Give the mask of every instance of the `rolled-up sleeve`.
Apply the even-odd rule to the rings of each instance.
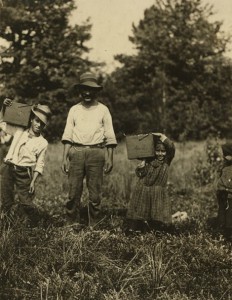
[[[38,157],[35,167],[34,171],[38,172],[38,173],[42,174],[43,172],[45,161],[45,157],[47,149],[47,145],[45,148],[43,148]]]
[[[61,141],[63,142],[61,143],[69,142],[73,143],[73,134],[74,122],[73,113],[74,115],[73,108],[71,108],[68,114],[68,115],[65,128]]]
[[[111,114],[110,113],[107,107],[106,109],[103,120],[104,128],[105,142],[106,140],[106,146],[116,146],[117,144],[117,143],[113,127]]]

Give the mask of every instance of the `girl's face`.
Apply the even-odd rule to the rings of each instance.
[[[156,158],[160,161],[163,161],[165,159],[166,155],[166,150],[164,145],[162,144],[158,144],[157,146],[156,144],[155,150],[155,154]]]
[[[43,129],[44,129],[45,125],[37,116],[34,116],[31,121],[31,128],[33,132],[33,133],[37,135],[40,134]]]

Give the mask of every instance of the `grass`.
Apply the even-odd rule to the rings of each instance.
[[[67,199],[68,187],[67,178],[60,170],[62,150],[62,146],[58,144],[49,146],[44,176],[39,179],[37,189],[36,204],[51,217],[34,228],[25,227],[22,223],[20,217],[15,216],[15,224],[10,227],[5,226],[4,222],[0,222],[0,299],[40,299],[63,300],[70,299],[87,300],[91,299],[108,300],[129,300],[154,299],[171,300],[200,299],[205,300],[232,299],[232,258],[231,243],[225,240],[222,235],[209,226],[208,219],[216,216],[217,207],[212,184],[203,185],[199,184],[201,175],[195,171],[199,165],[204,168],[206,164],[205,147],[204,143],[190,143],[183,144],[177,144],[177,152],[171,167],[168,188],[173,211],[187,211],[189,218],[184,222],[176,224],[174,235],[163,232],[148,232],[143,234],[135,233],[127,236],[122,230],[123,218],[117,213],[121,209],[125,209],[130,199],[135,184],[134,168],[137,162],[126,160],[126,150],[123,144],[116,149],[114,170],[109,176],[105,174],[102,199],[102,206],[106,216],[100,224],[80,230],[76,230],[62,222],[64,204]],[[82,200],[86,203],[88,194],[85,189]]]

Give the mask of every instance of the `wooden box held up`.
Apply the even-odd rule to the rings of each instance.
[[[155,155],[154,146],[154,139],[152,134],[138,134],[140,135],[136,135],[126,136],[126,143],[127,153],[128,159],[136,159],[141,158],[152,157]]]
[[[27,127],[29,125],[29,121],[31,112],[32,105],[25,104],[13,102],[11,106],[7,106],[3,117],[3,121],[10,124],[23,127]]]

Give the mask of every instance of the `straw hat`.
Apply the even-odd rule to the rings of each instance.
[[[50,108],[46,105],[36,104],[38,105],[34,105],[31,110],[32,110],[33,113],[46,125],[50,116],[51,116],[51,112]]]

